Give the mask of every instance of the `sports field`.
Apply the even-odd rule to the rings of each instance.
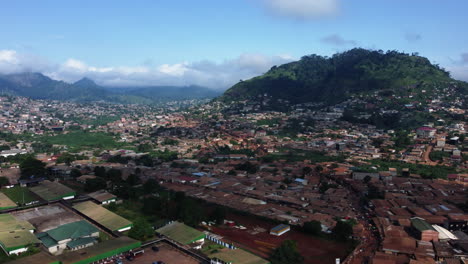
[[[39,197],[38,197],[32,193],[25,187],[15,186],[15,187],[7,189],[2,189],[2,192],[9,198],[14,202],[19,205],[28,204],[35,201],[39,201]]]
[[[43,199],[47,201],[59,200],[65,197],[71,196],[75,196],[76,192],[70,188],[64,185],[57,182],[53,182],[45,180],[38,185],[30,188],[31,191]]]

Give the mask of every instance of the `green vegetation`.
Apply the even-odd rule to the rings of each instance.
[[[215,148],[217,153],[220,154],[224,155],[235,154],[244,154],[250,157],[254,156],[255,153],[252,150],[248,149],[231,149],[229,146],[225,145],[223,146],[216,146]]]
[[[162,142],[162,145],[172,145],[174,146],[179,144],[179,141],[174,139],[169,138],[165,138]]]
[[[201,251],[203,254],[208,255],[213,254],[219,252],[219,250],[224,248],[224,247],[218,244],[208,241],[207,243],[206,241],[201,250]]]
[[[316,55],[304,56],[298,61],[271,68],[266,74],[249,80],[240,82],[225,92],[221,99],[225,101],[249,99],[256,100],[261,100],[261,95],[266,93],[276,99],[288,100],[292,103],[318,102],[335,103],[341,101],[351,94],[380,90],[388,90],[397,91],[412,88],[420,88],[437,83],[458,82],[451,79],[448,72],[444,70],[437,65],[433,65],[428,59],[414,54],[410,55],[396,51],[375,51],[356,48],[345,52],[336,54],[331,57],[325,57]],[[280,107],[280,104],[272,104],[271,108]]]
[[[25,187],[15,186],[15,187],[7,189],[2,189],[2,192],[10,198],[11,200],[20,205],[23,205],[34,201],[38,201],[38,197],[36,197],[33,193],[29,191],[29,189]]]
[[[8,178],[6,177],[2,177],[4,176],[0,177],[0,187],[9,185],[10,183]]]
[[[107,188],[107,184],[105,179],[100,177],[98,177],[94,179],[87,179],[85,184],[84,189],[87,192],[92,192]]]
[[[21,175],[21,179],[28,179],[32,177],[36,178],[45,177],[46,175],[45,163],[39,160],[38,160],[31,156],[27,156],[20,164]]]
[[[292,240],[285,240],[273,253],[270,258],[271,262],[271,264],[288,264],[292,263],[299,264],[303,263],[304,259],[300,254],[297,247],[297,242]]]
[[[34,150],[34,152],[39,153],[57,153],[58,151],[58,149],[54,148],[52,144],[48,143],[40,142],[35,142],[31,145]]]
[[[60,134],[53,136],[46,136],[40,139],[44,142],[52,144],[63,145],[68,146],[70,151],[73,152],[86,148],[113,149],[123,147],[125,143],[116,142],[115,138],[112,135],[100,132],[95,133],[84,131],[75,131],[70,133],[64,134]]]
[[[74,118],[68,119],[64,118],[64,121],[71,121],[77,123],[81,125],[82,124],[96,126],[106,125],[106,124],[114,122],[121,119],[120,118],[119,116],[98,116],[94,118]]]
[[[448,152],[440,151],[432,151],[429,156],[432,161],[441,161],[445,158],[447,158],[451,156],[452,155]]]
[[[273,154],[269,154],[262,158],[268,162],[276,160],[285,160],[288,162],[296,162],[300,161],[309,160],[316,163],[325,162],[343,162],[346,158],[343,156],[326,156],[326,153],[322,152],[315,151],[311,151],[296,149],[282,149],[283,153]]]
[[[150,224],[146,219],[142,218],[137,218],[134,223],[133,221],[134,226],[130,230],[128,233],[129,237],[142,241],[145,241],[153,237],[155,232]]]
[[[352,223],[351,223],[347,221],[343,221],[339,220],[336,224],[332,231],[332,234],[335,240],[343,242],[349,241],[352,234],[353,234]]]
[[[165,162],[172,161],[178,158],[178,153],[176,152],[170,151],[167,149],[163,150],[165,151],[160,151],[160,150],[152,152],[150,152],[150,156],[156,158],[157,158]],[[147,166],[151,166],[153,165],[149,165]]]
[[[316,236],[320,235],[322,231],[321,223],[319,221],[313,220],[309,222],[305,222],[303,226],[303,230],[307,233],[311,235]]]
[[[29,249],[28,250],[20,255],[13,254],[10,256],[6,255],[6,253],[2,250],[0,250],[0,263],[5,263],[25,257],[37,254],[37,253],[41,252],[41,249],[39,247],[31,246],[27,248]]]
[[[65,153],[61,153],[59,157],[57,158],[56,163],[64,163],[68,165],[72,164],[70,163],[77,160],[86,160],[88,157],[81,155],[74,155],[67,152],[63,152]],[[79,176],[81,176],[80,174]]]
[[[282,119],[277,118],[273,118],[271,119],[265,119],[259,120],[255,123],[259,126],[264,126],[273,127],[279,124],[279,121]]]
[[[386,171],[390,168],[396,168],[399,172],[400,176],[402,168],[409,168],[411,174],[418,174],[425,178],[429,178],[433,179],[440,178],[445,179],[449,173],[450,174],[458,173],[455,167],[442,166],[438,165],[436,166],[432,166],[420,164],[414,164],[397,161],[372,160],[371,162],[373,165],[378,167],[378,170],[382,170]]]

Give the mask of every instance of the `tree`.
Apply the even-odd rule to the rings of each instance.
[[[156,215],[156,214],[160,215],[163,210],[166,205],[167,207],[167,200],[157,197],[151,197],[143,200],[143,204],[142,211],[145,215]]]
[[[152,149],[151,145],[147,144],[141,144],[137,146],[137,151],[141,153],[150,152]]]
[[[250,174],[253,174],[257,172],[258,171],[258,167],[250,162],[248,160],[247,162],[240,164],[236,165],[235,168],[237,170],[245,171]]]
[[[196,226],[202,221],[204,217],[204,213],[203,209],[199,204],[198,202],[190,198],[186,198],[181,202],[179,206],[178,217],[180,219],[186,224],[192,226]]]
[[[323,167],[321,165],[317,165],[315,168],[315,170],[318,174],[319,173],[323,171]]]
[[[21,176],[22,179],[34,177],[44,177],[46,174],[45,163],[31,156],[27,156],[20,164]]]
[[[71,162],[75,161],[76,159],[76,157],[75,156],[71,154],[66,152],[67,153],[63,153],[57,158],[56,163],[64,163],[69,166],[70,166]]]
[[[76,178],[82,175],[81,171],[75,168],[73,168],[70,173],[70,175],[72,178]]]
[[[159,189],[159,185],[157,181],[154,179],[148,179],[143,185],[143,190],[145,194],[150,194],[155,192]]]
[[[338,221],[332,231],[334,238],[339,241],[344,241],[342,242],[349,240],[349,238],[353,233],[352,225],[349,223],[345,221]]]
[[[224,220],[225,218],[226,220],[226,208],[217,206],[213,211],[210,217],[210,219],[214,221],[218,224],[222,224]]]
[[[84,188],[86,192],[93,192],[98,190],[105,189],[107,186],[106,180],[103,178],[97,177],[94,179],[87,179],[85,184]]]
[[[142,218],[138,218],[134,223],[134,226],[130,229],[129,234],[128,232],[129,237],[139,240],[144,241],[150,238],[154,235],[154,231],[151,225],[146,220]]]
[[[313,170],[309,167],[303,167],[302,172],[303,176],[309,175],[312,171]]]
[[[122,174],[120,170],[112,168],[106,172],[106,178],[114,183],[121,182],[122,180]]]
[[[321,224],[319,221],[313,220],[309,222],[305,222],[303,226],[304,231],[309,234],[314,235],[318,235],[321,233],[322,229]]]
[[[10,185],[9,179],[5,177],[0,177],[0,187]]]
[[[302,264],[304,259],[302,255],[299,252],[297,248],[297,242],[292,240],[285,240],[273,253],[271,256],[271,263],[274,264],[292,264],[290,263],[298,264]]]
[[[368,175],[363,178],[363,182],[367,184],[368,183],[371,181],[371,177]]]
[[[106,175],[106,171],[105,167],[101,166],[96,166],[94,169],[94,175],[98,177],[105,177]]]
[[[137,185],[140,181],[140,180],[139,176],[138,176],[134,174],[130,174],[127,179],[126,182],[131,186]]]

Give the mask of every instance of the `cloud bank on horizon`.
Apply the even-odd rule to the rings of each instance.
[[[145,86],[160,85],[179,86],[196,85],[219,89],[226,89],[243,79],[248,79],[263,74],[273,66],[283,64],[295,60],[292,56],[284,55],[269,56],[261,54],[245,53],[233,59],[226,60],[220,63],[207,60],[196,62],[184,62],[173,64],[164,64],[157,66],[142,65],[138,66],[120,66],[98,67],[90,65],[83,61],[71,58],[62,63],[52,63],[38,56],[18,53],[14,50],[0,50],[0,73],[5,74],[27,72],[40,72],[54,79],[69,82],[73,82],[85,77],[92,79],[102,86]]]
[[[69,82],[74,82],[84,77],[92,79],[98,84],[106,86],[154,86],[158,85],[167,86],[182,86],[197,85],[217,89],[226,89],[241,80],[245,80],[266,73],[273,65],[279,65],[296,60],[293,56],[285,55],[268,56],[261,54],[247,53],[219,63],[207,60],[195,62],[184,62],[173,64],[164,64],[156,66],[143,65],[137,66],[120,66],[98,67],[90,65],[83,61],[71,58],[61,63],[53,63],[39,56],[19,53],[14,50],[0,50],[0,74],[6,74],[28,72],[40,72],[54,79]],[[447,67],[454,78],[461,80],[468,81],[468,53],[463,53],[455,64]],[[322,39],[322,41],[336,46],[351,45],[356,43],[351,40],[346,40],[338,35],[331,35]]]

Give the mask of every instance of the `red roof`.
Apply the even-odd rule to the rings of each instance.
[[[429,131],[433,131],[437,129],[430,127],[421,127],[416,130],[418,130]]]
[[[198,179],[193,177],[187,176],[179,176],[178,179],[180,180],[189,182],[197,180]]]

